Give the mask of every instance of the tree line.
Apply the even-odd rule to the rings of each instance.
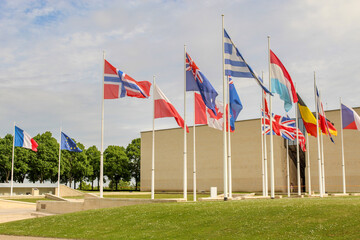
[[[55,183],[58,179],[59,142],[53,137],[51,132],[47,131],[32,138],[39,144],[37,153],[21,147],[15,147],[14,176],[14,182],[24,183],[25,178],[34,183],[38,181],[41,183],[48,181]],[[90,182],[92,191],[94,188],[94,181],[99,187],[100,163],[100,152],[95,145],[85,149],[84,145],[74,140],[79,148],[84,151],[79,153],[65,150],[61,150],[60,182],[69,186],[76,188],[76,183],[81,183],[80,188],[86,182]],[[135,181],[135,188],[137,191],[140,183],[140,138],[136,138],[131,141],[126,148],[119,146],[109,145],[104,152],[104,174],[110,181],[110,186],[118,191],[118,185],[122,182],[129,182],[132,177]],[[11,167],[12,155],[13,137],[10,133],[3,138],[0,137],[0,182],[7,183],[11,180]]]

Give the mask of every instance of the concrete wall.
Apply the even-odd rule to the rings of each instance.
[[[232,163],[233,191],[247,192],[262,191],[261,148],[260,123],[259,119],[236,122],[236,131],[231,134],[232,150]],[[183,191],[183,131],[180,127],[175,129],[159,130],[155,132],[155,191]],[[217,187],[219,191],[223,191],[223,132],[206,126],[198,126],[196,129],[196,152],[197,174],[197,191],[210,191],[210,187]],[[141,191],[150,191],[151,183],[151,162],[152,140],[152,132],[141,132]],[[286,153],[284,144],[284,140],[280,137],[274,136],[274,154],[275,176],[275,185],[276,191],[286,191]],[[190,132],[187,136],[187,155],[188,191],[192,191],[193,187],[193,128],[189,127]],[[268,151],[268,169],[270,169],[270,160],[269,136],[267,137]],[[296,171],[292,163],[291,168],[292,173]],[[268,172],[270,191],[270,170]],[[292,181],[296,183],[296,178]]]
[[[327,111],[326,114],[327,118],[333,122],[338,131],[338,137],[333,136],[335,144],[330,141],[328,136],[323,135],[324,143],[325,176],[325,190],[328,192],[342,192],[342,171],[341,148],[341,139],[340,110],[334,110],[332,111]],[[344,130],[344,150],[345,156],[346,178],[347,192],[360,192],[360,132],[353,130]],[[311,169],[311,180],[312,190],[318,191],[319,188],[318,161],[317,139],[313,137],[309,136]],[[353,109],[360,115],[360,108]],[[306,170],[306,182],[308,182],[308,176]]]
[[[14,187],[13,190],[13,195],[31,195],[33,187]],[[39,195],[43,195],[46,193],[50,193],[54,194],[56,192],[56,188],[54,187],[37,187],[37,188],[39,191]],[[10,196],[10,187],[1,187],[0,190],[0,195],[6,196]]]

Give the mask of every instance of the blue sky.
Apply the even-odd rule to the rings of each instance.
[[[60,124],[65,133],[89,147],[93,145],[100,147],[102,59],[102,52],[105,51],[107,60],[115,66],[139,81],[144,80],[152,81],[152,76],[156,75],[158,85],[183,116],[183,45],[187,45],[188,52],[222,97],[221,68],[221,14],[225,14],[225,27],[246,60],[258,74],[264,71],[264,80],[268,83],[267,36],[271,36],[271,48],[281,60],[296,83],[298,91],[311,110],[314,110],[313,83],[313,72],[316,71],[318,84],[326,110],[339,108],[339,96],[349,106],[360,106],[359,85],[360,62],[358,58],[360,37],[359,2],[355,0],[341,1],[331,0],[309,1],[252,1],[248,0],[168,1],[38,1],[0,1],[0,125],[0,137],[13,132],[14,121],[32,136],[50,130],[58,140]],[[152,100],[125,98],[118,100],[106,100],[105,105],[105,145],[127,145],[133,138],[140,137],[140,131],[152,130]],[[234,79],[235,84],[244,106],[239,119],[259,118],[260,88],[250,79]],[[177,127],[174,119],[157,119],[156,129]],[[192,95],[188,92],[188,124],[192,125]],[[274,109],[279,114],[284,114],[282,103],[277,96],[274,101]],[[295,113],[290,110],[290,117]]]

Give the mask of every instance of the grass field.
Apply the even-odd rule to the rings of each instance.
[[[0,234],[23,235],[85,239],[231,239],[356,239],[360,239],[360,198],[355,197],[329,198],[322,199],[318,198],[259,200],[254,200],[219,202],[204,202],[172,203],[141,205],[116,208],[94,210],[0,224]]]

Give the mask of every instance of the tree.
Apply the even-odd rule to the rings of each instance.
[[[35,159],[36,159],[36,153],[29,149],[24,148],[20,147],[15,147],[14,167],[14,181],[16,181],[20,183],[23,183],[30,169],[29,163]]]
[[[59,145],[56,139],[52,137],[52,133],[48,131],[40,135],[35,136],[34,139],[39,145],[37,148],[36,157],[29,159],[29,171],[27,177],[31,182],[41,181],[39,182],[42,183],[47,180],[51,180],[51,182],[57,182],[58,162],[58,153]]]
[[[140,151],[141,147],[141,139],[139,138],[135,138],[137,139],[133,139],[131,143],[127,146],[126,150],[126,154],[130,162],[130,165],[131,175],[135,180],[135,189],[138,190],[138,186],[140,185],[140,165],[141,155]]]
[[[118,184],[120,180],[127,181],[129,181],[131,177],[130,164],[130,163],[126,154],[125,151],[124,147],[114,146],[108,146],[106,150],[104,152],[105,164],[104,162],[105,168],[105,174],[110,180],[114,182],[116,186],[116,190],[118,190]]]
[[[92,174],[87,176],[87,180],[91,182],[91,188],[93,191],[93,184],[96,179],[98,180],[98,187],[99,185],[100,167],[100,152],[95,145],[90,147],[86,150],[86,155],[89,163],[92,167],[93,171]]]
[[[8,183],[10,179],[11,171],[12,151],[13,140],[13,136],[11,134],[7,134],[4,138],[0,138],[0,181]]]

